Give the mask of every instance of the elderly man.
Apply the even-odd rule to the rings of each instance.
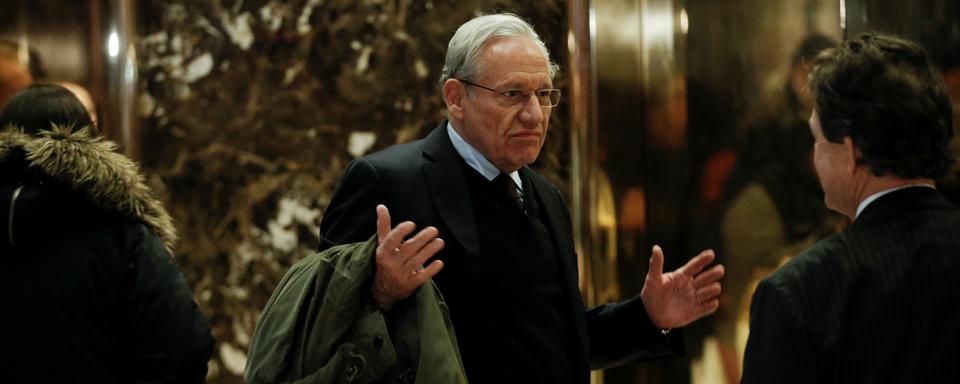
[[[468,379],[475,383],[527,382],[588,383],[590,367],[644,357],[667,356],[681,346],[676,334],[668,331],[716,311],[723,269],[720,265],[705,270],[715,256],[706,250],[676,271],[662,274],[663,253],[655,246],[642,294],[626,301],[585,310],[577,284],[577,267],[569,213],[558,189],[526,166],[536,160],[546,137],[550,115],[561,94],[551,83],[557,70],[539,36],[525,21],[509,13],[476,17],[460,27],[450,41],[440,83],[449,118],[422,140],[394,146],[352,162],[345,171],[321,223],[322,248],[365,240],[378,229],[377,212],[381,218],[379,234],[389,233],[390,216],[410,233],[416,225],[425,231],[398,246],[380,246],[376,253],[376,268],[370,288],[371,299],[389,320],[392,308],[410,296],[421,284],[433,278],[447,302]]]
[[[934,179],[943,176],[954,160],[947,147],[953,135],[951,103],[942,79],[932,66],[924,50],[912,42],[879,34],[862,34],[818,55],[809,81],[816,103],[809,122],[814,140],[814,161],[827,207],[848,216],[854,223],[842,233],[823,240],[762,281],[753,296],[750,330],[744,365],[743,383],[908,382],[960,382],[960,310],[960,284],[955,283],[960,271],[960,211],[934,188]]]

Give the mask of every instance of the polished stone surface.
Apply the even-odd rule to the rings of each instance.
[[[531,20],[562,67],[566,64],[566,2],[562,1],[415,1],[409,0],[203,1],[143,0],[138,3],[140,41],[139,46],[142,164],[160,187],[182,236],[176,256],[219,342],[210,365],[209,383],[239,383],[250,336],[262,307],[289,266],[312,252],[318,241],[318,224],[342,169],[354,157],[426,135],[444,117],[437,81],[447,41],[459,24],[484,10],[511,11]],[[569,193],[569,137],[566,99],[554,112],[550,135],[536,168]],[[563,90],[568,81],[562,70],[554,85]]]

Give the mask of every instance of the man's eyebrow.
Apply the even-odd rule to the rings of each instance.
[[[531,90],[535,90],[550,89],[555,88],[552,83],[548,80],[543,82],[537,82],[531,81],[530,84],[541,84],[529,89],[527,86],[523,85],[524,81],[520,80],[509,80],[498,86],[504,90],[524,90],[528,89]]]
[[[505,90],[510,89],[514,90],[518,89],[522,89],[526,88],[519,83],[521,82],[515,81],[510,81],[503,84],[499,86]]]

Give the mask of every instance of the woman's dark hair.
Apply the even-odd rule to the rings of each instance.
[[[868,165],[875,176],[890,174],[904,178],[938,178],[946,174],[954,160],[948,146],[954,134],[952,105],[944,81],[932,64],[926,52],[919,45],[896,37],[874,33],[865,33],[846,41],[838,48],[825,51],[817,57],[810,75],[809,85],[815,99],[815,107],[825,139],[837,143],[849,136],[861,152],[860,162]]]
[[[90,115],[81,102],[72,92],[62,86],[53,84],[37,84],[29,87],[19,92],[5,105],[0,113],[0,130],[10,125],[20,127],[27,133],[36,133],[37,131],[50,129],[52,125],[65,126],[77,129],[89,126],[97,133]]]

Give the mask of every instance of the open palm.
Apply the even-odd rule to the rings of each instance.
[[[673,272],[663,273],[664,256],[660,246],[654,246],[649,268],[641,294],[641,299],[654,326],[665,329],[683,326],[718,310],[721,287],[719,280],[724,276],[724,267],[718,264],[705,271],[704,270],[715,258],[713,250],[705,250],[684,265]]]

